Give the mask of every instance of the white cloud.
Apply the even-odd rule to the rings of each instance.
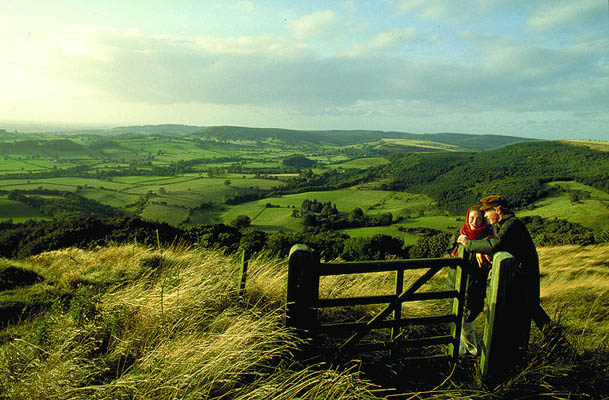
[[[255,10],[255,3],[252,1],[240,1],[232,5],[232,7],[235,10],[243,12],[251,12]]]
[[[368,43],[370,48],[381,49],[390,48],[413,36],[417,31],[413,28],[404,28],[400,29],[393,29],[389,31],[381,33],[372,38]]]
[[[415,13],[423,17],[430,18],[437,18],[441,16],[447,15],[452,3],[442,0],[400,0],[397,4],[399,12],[404,13]]]
[[[79,34],[77,44],[51,47],[31,61],[24,57],[12,63],[13,76],[17,68],[22,68],[46,81],[66,82],[72,93],[86,94],[108,101],[122,101],[167,104],[189,102],[224,104],[278,105],[307,113],[314,113],[332,107],[348,107],[363,101],[381,105],[403,100],[447,104],[466,111],[468,107],[511,109],[570,110],[575,112],[596,111],[601,112],[607,108],[608,81],[605,64],[600,63],[604,41],[592,46],[583,44],[565,49],[537,49],[502,41],[486,42],[482,63],[458,64],[447,58],[398,58],[382,51],[408,41],[416,32],[410,28],[388,31],[374,37],[348,56],[321,57],[296,42],[272,36],[223,38],[201,37],[194,39],[165,35],[145,35],[138,32],[101,29]]]
[[[466,132],[466,121],[459,114],[490,120],[495,113],[502,113],[504,127],[509,116],[523,125],[512,124],[510,129],[524,128],[526,121],[519,114],[537,116],[531,120],[541,121],[544,113],[555,115],[551,121],[562,121],[573,115],[572,128],[579,121],[590,126],[607,120],[609,84],[606,50],[609,43],[608,39],[582,40],[572,47],[542,49],[518,42],[465,30],[458,31],[457,38],[464,38],[482,54],[481,59],[473,57],[467,65],[453,61],[449,54],[433,54],[432,50],[417,58],[408,54],[419,31],[412,28],[397,28],[380,33],[343,54],[326,52],[324,56],[294,37],[303,38],[335,28],[338,17],[331,12],[306,16],[295,22],[295,37],[270,35],[225,37],[205,36],[151,35],[132,30],[101,28],[59,32],[48,42],[36,37],[29,45],[10,49],[8,62],[0,66],[0,82],[7,100],[1,103],[5,115],[19,115],[19,108],[31,103],[43,115],[78,113],[87,118],[85,107],[96,109],[89,114],[101,121],[106,109],[110,119],[127,121],[129,112],[156,122],[189,122],[177,119],[179,115],[192,116],[203,110],[217,110],[218,123],[288,126],[290,120],[310,124],[306,128],[314,128],[317,120],[334,121],[336,128],[354,123],[353,128],[396,129],[399,121],[417,121],[418,127],[423,127],[426,119],[430,125],[424,130],[447,129],[457,120]],[[258,110],[265,116],[257,118],[252,110]],[[543,122],[528,125],[539,129]],[[490,122],[485,133],[493,132]]]
[[[586,26],[586,22],[595,17],[603,16],[602,18],[606,20],[607,16],[607,3],[596,0],[570,0],[562,2],[551,2],[544,4],[544,6],[538,9],[535,14],[531,16],[527,22],[528,27],[538,30],[547,30],[562,25],[567,25]]]
[[[411,12],[422,7],[426,4],[426,0],[402,0],[398,2],[398,8],[400,12],[407,13]]]
[[[369,55],[394,49],[405,43],[407,43],[415,37],[417,32],[415,28],[409,27],[411,28],[396,28],[376,35],[366,42],[358,44],[351,49],[345,52],[345,55],[352,57],[356,56]]]
[[[326,34],[336,26],[337,16],[332,10],[326,10],[313,13],[302,17],[290,23],[290,27],[295,38],[300,39],[307,39],[311,37],[322,36]]]

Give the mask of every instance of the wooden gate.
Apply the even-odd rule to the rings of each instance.
[[[434,357],[448,357],[453,363],[458,360],[466,279],[465,271],[471,267],[463,258],[441,258],[333,263],[320,263],[310,248],[304,245],[294,245],[290,251],[287,296],[287,317],[286,322],[288,326],[308,331],[313,335],[322,333],[333,334],[349,332],[351,336],[337,348],[341,353],[351,349],[361,351],[395,350],[397,346],[416,348],[437,345],[447,345],[447,351]],[[396,271],[395,292],[384,295],[343,298],[319,298],[319,284],[321,276],[370,273],[384,271]],[[358,322],[321,324],[317,317],[317,310],[326,307],[365,305],[370,304],[387,304],[385,308],[367,322]],[[432,300],[453,299],[451,312],[446,314],[412,318],[403,318],[401,311],[403,302]],[[418,325],[437,325],[449,323],[450,333],[446,335],[426,337],[408,338],[401,337],[400,332],[402,327]],[[441,291],[417,291],[443,268],[451,268],[455,270],[455,284],[453,288]],[[360,340],[374,329],[391,329],[390,340],[386,342],[366,344],[359,344]],[[427,270],[408,287],[404,287],[404,270]]]

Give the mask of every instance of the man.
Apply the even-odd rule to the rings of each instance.
[[[471,240],[464,235],[458,237],[457,242],[465,246],[465,251],[492,255],[497,252],[504,251],[509,253],[520,263],[518,274],[526,283],[526,293],[517,293],[513,295],[525,296],[533,308],[529,310],[530,318],[534,318],[539,302],[539,261],[537,251],[525,224],[515,216],[508,208],[504,196],[492,195],[481,199],[482,206],[480,208],[489,224],[493,225],[495,229],[495,235],[487,239]]]

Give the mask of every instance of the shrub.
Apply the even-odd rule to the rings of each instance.
[[[5,266],[0,266],[0,290],[7,290],[22,286],[26,286],[31,285],[37,282],[42,281],[42,277],[33,271],[20,268],[9,265]]]

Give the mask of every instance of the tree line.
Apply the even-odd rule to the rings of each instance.
[[[408,246],[399,238],[386,235],[378,235],[362,238],[353,238],[343,233],[331,231],[313,232],[302,231],[293,233],[281,232],[268,233],[245,226],[240,228],[223,224],[197,225],[177,228],[166,223],[149,221],[136,217],[119,217],[107,218],[86,217],[48,221],[32,221],[16,224],[9,222],[0,223],[0,257],[11,258],[21,258],[47,251],[70,247],[87,248],[115,243],[136,243],[153,246],[160,244],[164,246],[178,243],[203,249],[214,248],[228,254],[244,251],[250,256],[259,253],[274,257],[286,257],[294,244],[303,243],[315,249],[323,259],[364,260],[395,258],[418,258],[441,257],[447,254],[451,234],[430,229],[417,231],[420,237],[414,245]],[[536,216],[523,218],[537,245],[588,244],[609,242],[609,231],[593,231],[580,225],[557,219],[549,220]]]

